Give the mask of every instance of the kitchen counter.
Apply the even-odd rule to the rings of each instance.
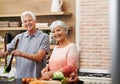
[[[21,80],[22,79],[16,79],[12,81],[0,80],[0,82],[2,84],[23,84]]]
[[[27,83],[23,83],[21,79],[16,79],[12,81],[0,81],[0,84],[29,84]],[[59,81],[56,81],[52,80],[54,81],[45,81],[44,80],[45,84],[63,84]],[[84,82],[80,80],[81,81],[77,81],[79,82],[74,84],[84,84]],[[70,82],[70,84],[71,84],[71,83]]]
[[[0,84],[29,84],[27,83],[23,83],[21,79],[16,79],[12,81],[0,81]],[[59,81],[44,81],[45,84],[61,84],[61,82]]]
[[[15,66],[14,68],[13,66],[12,69],[9,74],[3,74],[4,67],[2,66],[0,66],[0,76],[14,77],[16,72]],[[24,84],[26,83],[22,83],[21,79],[14,79],[16,80],[8,81],[1,81],[0,79],[0,84]],[[55,82],[51,81],[44,81],[48,83],[45,84],[61,84],[61,83],[57,81],[58,82],[53,81]],[[78,80],[80,81],[76,84],[83,84],[83,81],[82,80]],[[80,79],[81,79],[81,78],[80,77]]]

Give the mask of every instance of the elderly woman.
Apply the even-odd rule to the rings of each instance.
[[[78,51],[75,44],[68,39],[67,36],[68,31],[68,27],[63,21],[57,20],[58,21],[54,21],[50,26],[53,38],[58,42],[58,45],[54,47],[56,48],[53,49],[53,51],[49,60],[49,62],[48,66],[43,69],[41,73],[42,73],[42,77],[43,79],[47,79],[51,78],[53,73],[57,71],[59,71],[63,72],[63,74],[67,77],[71,76],[70,75],[70,74],[75,73],[77,73],[77,65],[78,55]]]

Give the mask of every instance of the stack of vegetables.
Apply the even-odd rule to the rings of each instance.
[[[62,72],[58,71],[56,72],[54,72],[53,75],[52,79],[55,80],[60,80],[62,84],[68,84],[67,78],[66,78]]]

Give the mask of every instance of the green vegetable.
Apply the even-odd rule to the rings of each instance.
[[[4,69],[3,73],[10,73],[6,71],[7,66],[5,66]]]
[[[62,84],[69,84],[67,80],[68,79],[64,77],[61,81]]]
[[[62,80],[64,78],[64,74],[62,73],[63,72],[57,71],[53,73],[53,75],[52,79],[55,80]]]
[[[14,77],[10,77],[9,76],[8,81],[10,81],[14,80]]]

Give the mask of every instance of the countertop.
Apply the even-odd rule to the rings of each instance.
[[[16,79],[12,81],[0,81],[0,84],[25,84],[27,83],[23,83],[21,79]],[[61,84],[61,82],[59,81],[44,81],[45,84]]]
[[[21,79],[16,79],[12,81],[10,81],[0,80],[0,84],[25,84],[23,83],[22,83]]]

